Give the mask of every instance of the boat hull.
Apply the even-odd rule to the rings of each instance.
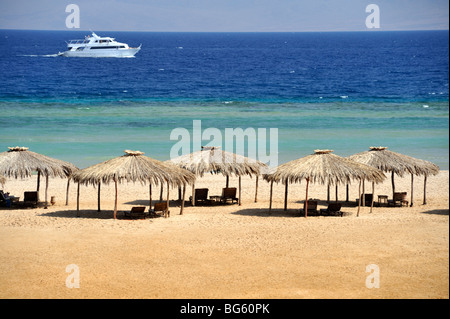
[[[141,49],[139,48],[129,48],[127,49],[115,49],[107,50],[109,49],[102,50],[99,53],[96,49],[93,53],[93,50],[73,51],[67,51],[59,53],[58,55],[66,57],[118,57],[122,58],[127,57],[134,57],[134,55]]]

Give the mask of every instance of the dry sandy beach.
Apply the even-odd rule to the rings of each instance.
[[[305,183],[290,185],[287,211],[283,211],[284,185],[274,186],[274,210],[268,214],[269,184],[259,180],[258,202],[254,203],[255,179],[243,178],[242,206],[235,205],[202,207],[185,206],[184,215],[179,215],[176,189],[171,190],[171,217],[140,220],[113,220],[114,185],[102,186],[102,212],[97,212],[97,189],[81,186],[80,217],[76,217],[76,186],[71,184],[69,206],[65,206],[66,179],[50,179],[48,196],[56,196],[56,204],[46,209],[0,209],[0,298],[7,298],[283,298],[296,299],[313,298],[449,298],[449,171],[441,171],[438,175],[429,177],[427,185],[427,205],[423,205],[423,178],[414,178],[414,207],[390,208],[362,208],[360,216],[356,218],[356,207],[343,207],[344,217],[298,217],[298,209],[303,207]],[[148,185],[119,184],[119,211],[129,210],[133,206],[148,205]],[[8,179],[3,189],[16,196],[23,196],[23,192],[36,189],[36,177],[25,180]],[[196,187],[210,187],[209,195],[219,195],[225,183],[225,177],[209,175],[197,180]],[[366,267],[373,264],[379,268],[379,288],[368,288]],[[79,270],[79,288],[68,288],[65,281],[72,272],[66,272],[66,266],[76,264]],[[310,185],[309,197],[321,199],[320,208],[325,208],[326,186]],[[396,179],[396,190],[410,192],[410,176]],[[383,184],[376,186],[375,194],[391,194],[390,177]],[[350,185],[350,198],[353,203],[358,196],[358,186]],[[339,200],[345,200],[345,187],[339,187]],[[232,178],[229,186],[237,186],[237,178]],[[44,195],[45,183],[41,183],[41,200]],[[159,196],[158,188],[154,189],[154,198]],[[334,187],[330,197],[334,200]],[[370,183],[365,189],[371,192]]]

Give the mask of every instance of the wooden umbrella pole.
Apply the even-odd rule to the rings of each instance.
[[[239,192],[238,205],[241,206],[241,177],[239,174]]]
[[[184,206],[185,200],[186,186],[184,183],[182,190],[182,200],[181,204],[180,215],[184,214],[183,213]]]
[[[195,206],[195,185],[193,182],[192,187],[192,195],[191,199],[192,197],[192,203],[191,201],[192,206]]]
[[[361,178],[359,182],[358,195],[359,195],[358,198],[361,199]],[[358,205],[357,214],[357,218],[359,215],[361,203],[361,200],[358,200]]]
[[[226,178],[226,188],[230,187],[229,186],[229,175],[227,175]]]
[[[362,182],[362,205],[364,208],[366,204],[365,201],[365,178]]]
[[[287,209],[287,205],[288,193],[288,181],[286,178],[285,187],[285,192],[284,207],[284,211],[288,210]]]
[[[327,203],[331,202],[330,201],[330,185],[328,182],[327,189]]]
[[[426,205],[427,204],[426,195],[426,189],[427,179],[427,175],[425,175],[424,178],[424,192],[423,201],[423,205]]]
[[[257,202],[258,190],[258,181],[259,177],[257,174],[256,179],[255,194],[255,203]]]
[[[346,187],[346,202],[349,202],[349,185],[347,182]]]
[[[48,202],[47,198],[48,190],[48,173],[46,176],[46,181],[45,196],[45,207],[43,208],[47,209],[48,207]]]
[[[114,179],[115,185],[115,198],[114,215],[114,219],[117,219],[117,208],[118,198],[118,194],[117,181],[118,180]]]
[[[371,206],[370,213],[372,213],[374,202],[374,198],[375,194],[374,196],[375,190],[375,182],[372,182],[372,197]]]
[[[272,205],[273,188],[273,181],[271,181],[270,186],[270,200],[269,209],[269,213],[271,213]]]
[[[66,201],[65,205],[68,206],[69,200],[69,192],[70,182],[70,178],[68,178],[67,186],[66,191]]]
[[[395,189],[394,176],[394,172],[393,170],[391,175],[392,191],[393,197],[394,199]]]
[[[164,200],[163,199],[163,187],[164,187],[163,183],[161,183],[160,196],[160,201]]]
[[[413,207],[413,186],[414,176],[415,175],[411,174],[411,200],[410,207]]]
[[[151,211],[152,203],[152,185],[150,180],[149,185],[149,208]]]
[[[307,181],[306,188],[306,192],[305,207],[305,218],[307,217],[308,203],[308,196],[309,182],[309,178],[307,178],[306,181]]]
[[[335,191],[335,201],[338,202],[338,185],[336,182]]]
[[[40,188],[40,174],[41,176],[40,171],[38,171],[37,182],[37,192],[39,192]]]
[[[165,216],[170,216],[169,213],[169,181],[167,181],[167,199],[166,197],[167,203],[167,215]]]
[[[101,206],[100,202],[101,198],[100,196],[101,192],[101,183],[99,180],[98,185],[98,212],[102,211],[101,210]]]
[[[80,184],[78,181],[77,192],[77,217],[79,217],[79,206],[80,190]]]

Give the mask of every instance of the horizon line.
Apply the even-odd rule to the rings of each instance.
[[[388,30],[375,29],[359,30],[334,30],[294,31],[164,31],[134,30],[110,30],[104,29],[102,30],[98,29],[97,32],[134,32],[161,33],[324,33],[353,32],[367,32],[371,33],[376,32],[412,32],[435,31],[449,31],[448,27],[447,29],[410,29]],[[60,31],[83,32],[95,32],[91,29],[81,29],[83,28],[75,29],[28,29],[6,28],[0,28],[0,30],[21,31]]]

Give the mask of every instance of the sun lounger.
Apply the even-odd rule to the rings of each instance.
[[[24,193],[24,202],[25,206],[37,207],[38,206],[39,198],[39,193],[36,191],[27,191],[25,192]]]
[[[145,212],[145,208],[147,208],[143,206],[141,207],[132,207],[132,209],[128,212],[124,212],[124,216],[127,218],[134,219],[146,219],[144,218],[148,217],[148,213]]]
[[[155,203],[155,205],[153,211],[151,208],[149,211],[150,217],[158,217],[162,216],[166,217],[170,217],[170,211],[169,211],[167,206],[167,202],[161,202],[159,203]]]
[[[363,205],[363,201],[362,200],[364,195],[364,197],[365,203],[364,201],[365,206],[369,206],[370,208],[372,201],[373,195],[371,194],[361,194],[361,205]],[[357,198],[356,200],[356,204],[358,207],[359,203],[359,201]]]
[[[197,188],[199,189],[195,189],[195,203],[196,207],[198,204],[209,204],[210,202],[210,200],[208,198],[208,193],[209,189],[207,188]],[[192,201],[192,195],[189,200]]]
[[[11,207],[11,200],[8,194],[5,194],[1,189],[0,192],[0,205],[3,206],[7,207]]]
[[[308,204],[307,215],[310,216],[314,216],[318,215],[318,209],[317,211],[318,201],[314,200],[308,200]],[[300,209],[300,214],[304,216],[305,210],[306,201],[304,204],[304,208],[302,209]]]
[[[341,217],[343,216],[343,212],[341,210],[342,204],[340,203],[330,203],[326,209],[320,209],[320,214],[323,216],[336,216],[340,215]]]
[[[397,207],[402,207],[403,205],[408,206],[408,200],[406,200],[407,192],[397,192],[392,196],[394,196],[392,200],[388,200],[388,206]]]
[[[238,202],[238,198],[236,198],[236,193],[237,189],[235,188],[224,188],[222,189],[221,202],[223,203],[227,203],[225,202],[231,201],[232,203],[236,202],[236,203]]]

